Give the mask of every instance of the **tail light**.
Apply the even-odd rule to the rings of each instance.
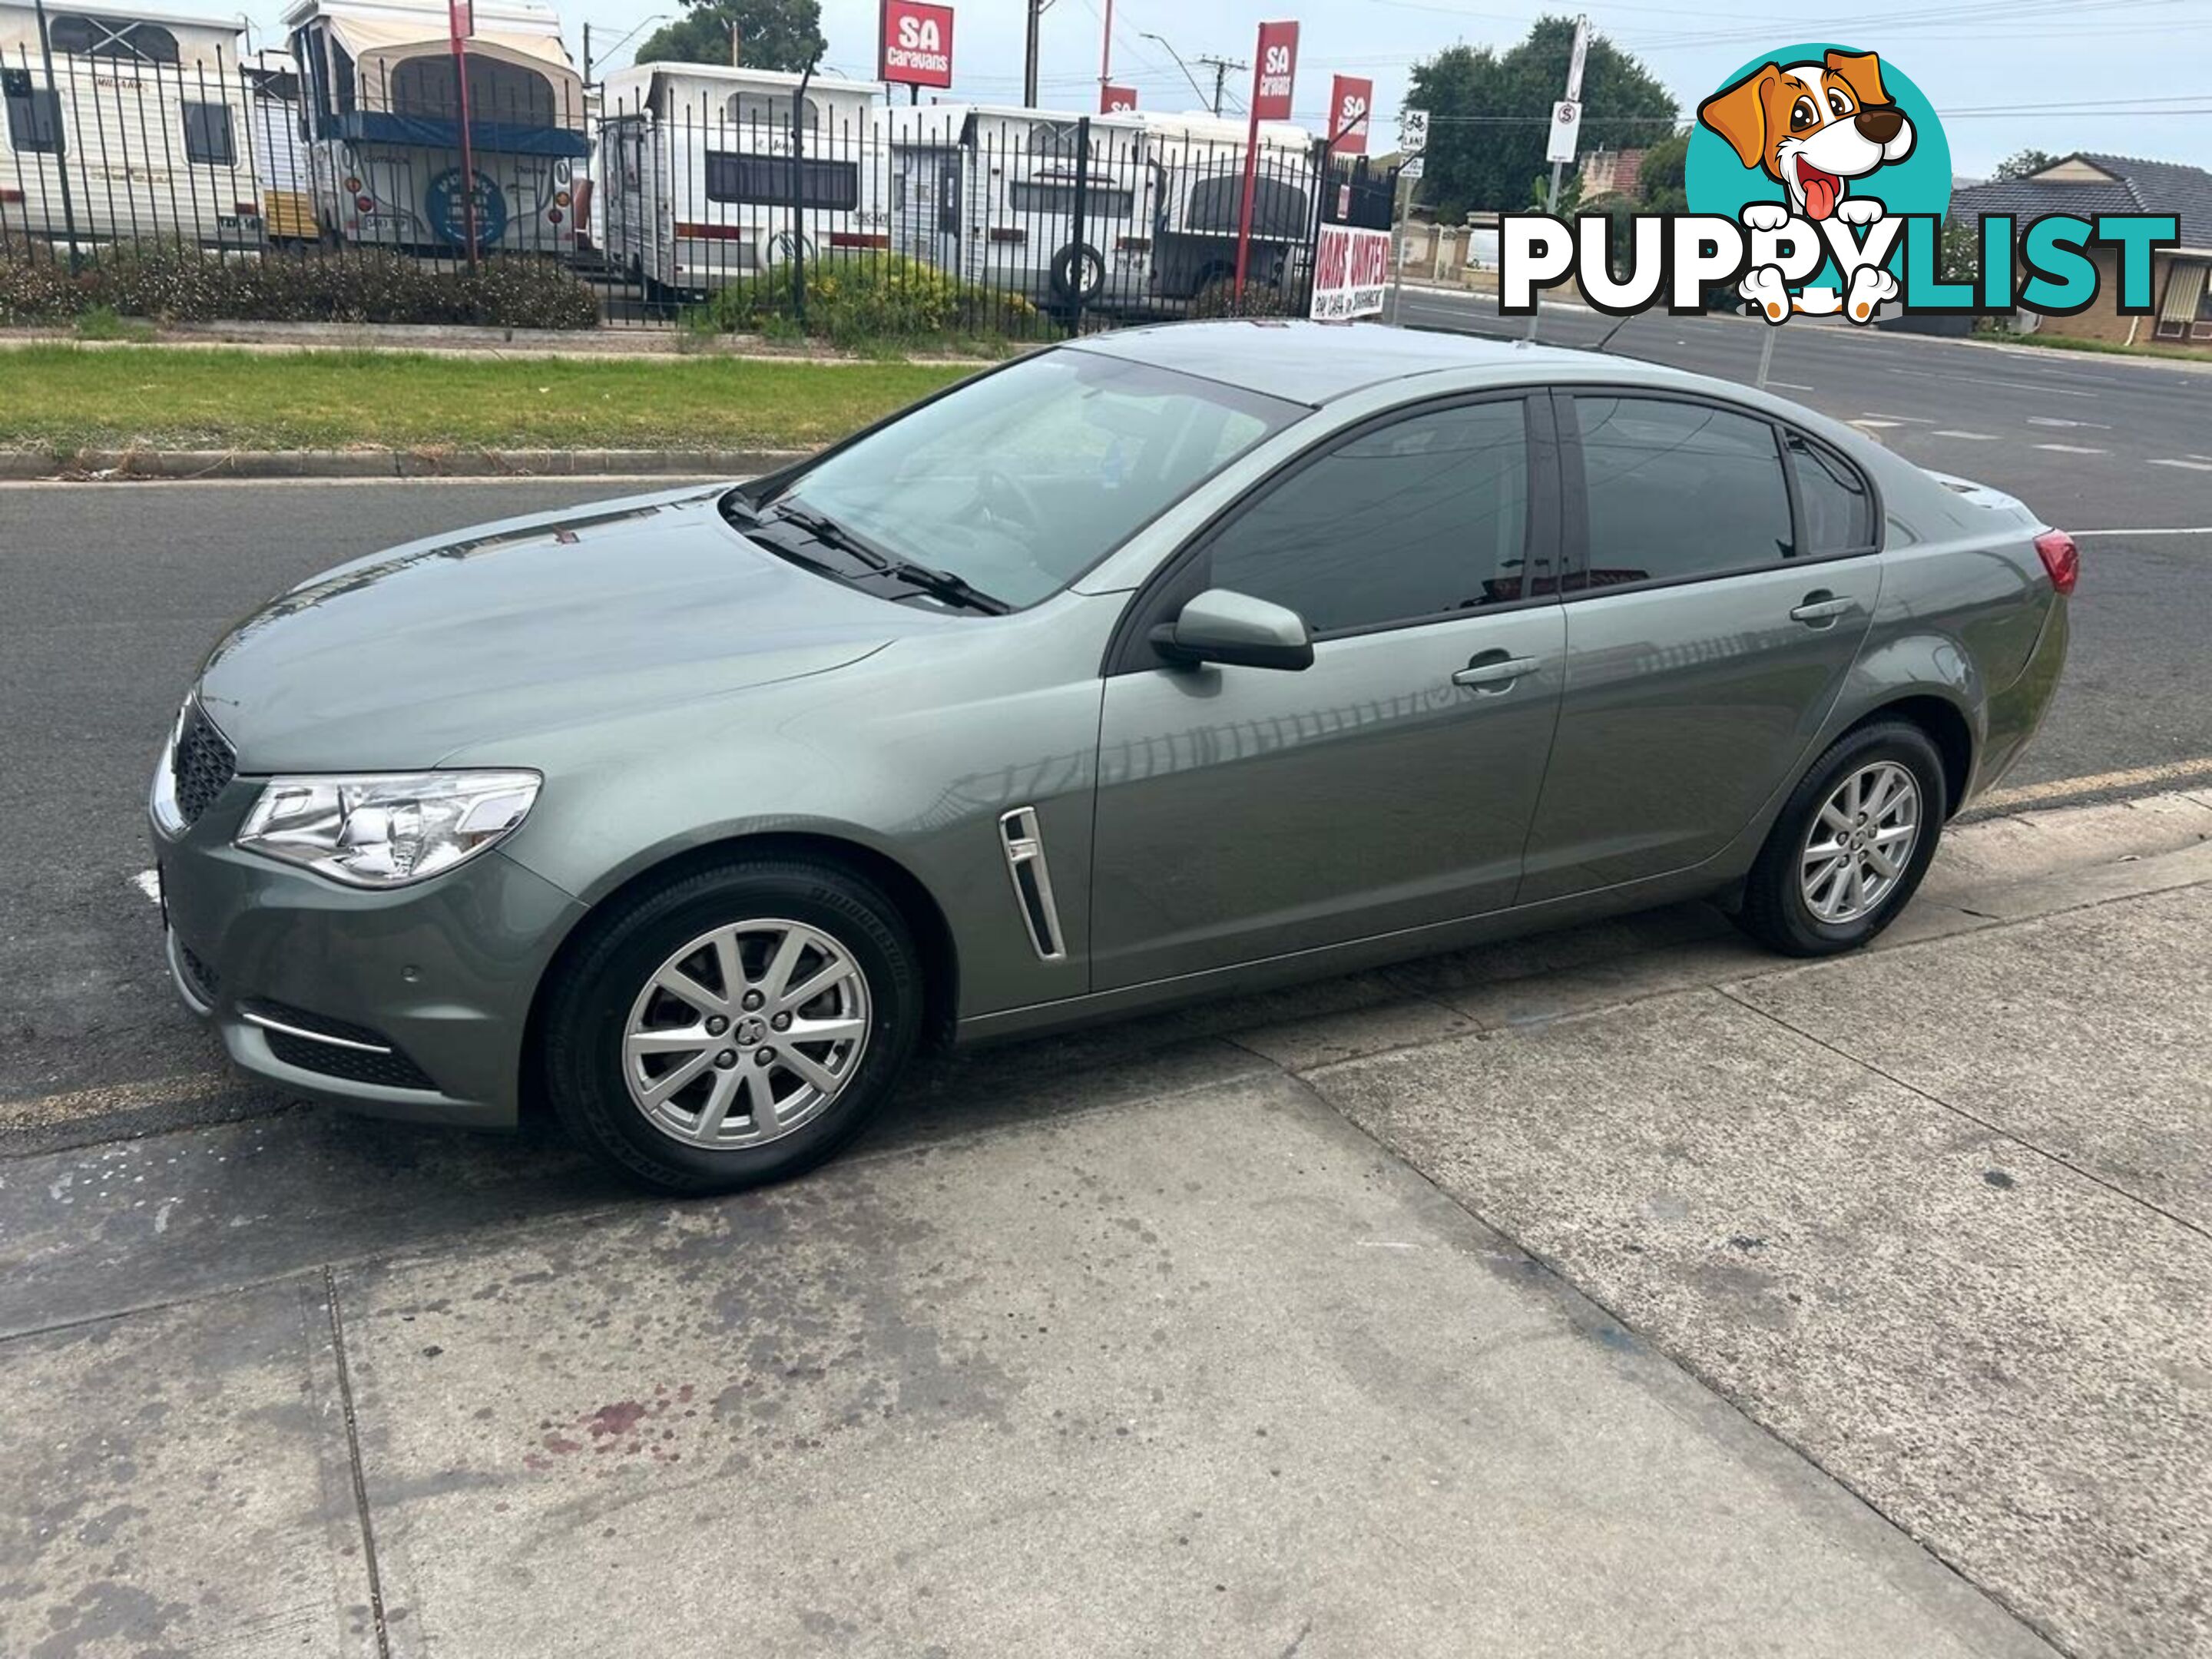
[[[362,194],[356,197],[356,206],[361,213],[369,213],[374,211],[375,205],[374,199],[367,194]]]
[[[2079,556],[2077,545],[2071,535],[2053,529],[2034,538],[2034,545],[2057,592],[2062,595],[2070,595],[2076,586],[2079,572]]]
[[[570,205],[571,200],[570,193],[565,190],[557,191],[553,198],[555,205],[564,209]]]
[[[548,222],[557,225],[562,222],[563,215],[560,208],[555,207],[547,210],[546,216]]]
[[[356,175],[349,175],[344,181],[343,187],[349,192],[357,193],[362,191],[364,186],[361,179]]]

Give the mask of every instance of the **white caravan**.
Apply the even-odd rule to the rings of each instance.
[[[264,50],[250,58],[244,70],[252,112],[252,144],[264,229],[271,243],[313,240],[318,233],[309,170],[306,120],[297,66],[289,53]]]
[[[877,85],[816,75],[808,81],[803,107],[796,104],[801,76],[793,73],[682,63],[639,64],[607,78],[595,167],[596,210],[608,263],[641,283],[648,295],[702,293],[788,260],[799,238],[809,258],[830,251],[889,246],[884,203],[884,151],[870,112]],[[799,154],[794,157],[794,113],[799,117]]]
[[[1024,108],[947,104],[885,109],[881,116],[890,149],[890,241],[895,248],[965,280],[1066,311],[1079,303],[1110,312],[1140,308],[1146,296],[1153,210],[1142,125],[1127,115],[1088,117],[1089,154],[1083,155],[1083,120],[1077,116]]]
[[[466,53],[468,132],[475,178],[465,187],[462,167],[461,82],[455,71],[445,0],[298,0],[283,16],[301,77],[313,194],[322,234],[343,242],[387,246],[448,256],[463,253],[472,231],[479,251],[571,254],[577,228],[574,186],[588,149],[583,87],[562,42],[556,13],[534,0],[476,0]]]
[[[258,248],[263,239],[237,18],[198,17],[60,0],[47,10],[51,80],[33,6],[20,0],[0,0],[0,249],[32,243],[65,246],[72,230],[80,246],[141,239],[216,248]]]

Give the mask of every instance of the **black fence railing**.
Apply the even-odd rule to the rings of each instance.
[[[1389,225],[1395,173],[1303,144],[1263,144],[1249,167],[1243,143],[1165,123],[939,106],[867,106],[854,99],[714,85],[684,98],[662,91],[599,100],[526,64],[471,56],[465,125],[452,59],[440,51],[359,64],[336,50],[247,64],[140,59],[19,49],[0,59],[0,258],[99,261],[119,249],[161,246],[217,258],[342,262],[371,251],[441,269],[515,257],[556,262],[592,289],[609,325],[1048,337],[1073,329],[1192,314],[1304,313],[1316,227],[1322,222]],[[1249,214],[1240,301],[1237,246]]]

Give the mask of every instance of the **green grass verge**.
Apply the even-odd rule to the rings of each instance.
[[[2106,355],[2212,362],[2212,348],[2146,343],[2130,345],[2120,343],[2054,335],[2040,329],[2033,334],[2018,335],[2005,333],[1990,336],[2006,343],[2054,349]]]
[[[100,349],[44,345],[0,352],[0,447],[65,452],[86,447],[231,448],[806,448],[830,441],[973,371],[963,368],[878,362],[829,364],[724,358],[500,360],[362,352],[260,353],[122,346]]]

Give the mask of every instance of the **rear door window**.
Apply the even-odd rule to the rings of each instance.
[[[1875,544],[1873,501],[1866,480],[1836,453],[1794,432],[1785,441],[1796,480],[1802,514],[1805,556],[1816,557],[1871,550]]]
[[[1569,587],[1688,580],[1768,566],[1796,556],[1790,497],[1775,428],[1762,419],[1708,404],[1655,398],[1592,393],[1574,397],[1587,506],[1587,567],[1569,580]]]

